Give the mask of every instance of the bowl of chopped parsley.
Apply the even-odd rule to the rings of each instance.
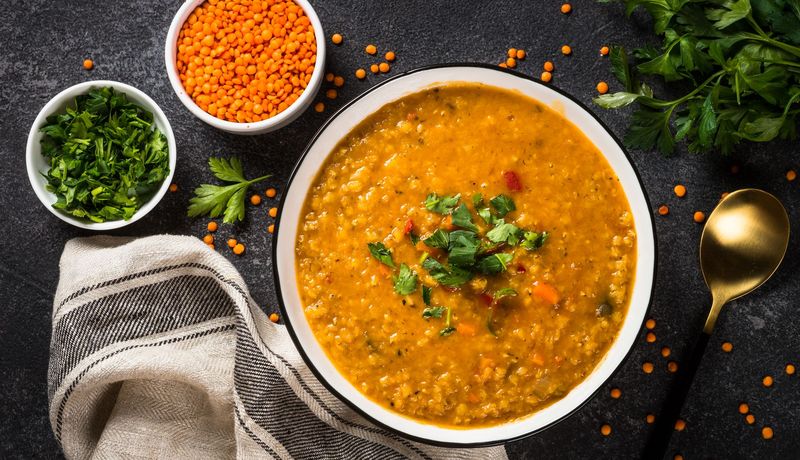
[[[176,149],[174,134],[164,113],[150,97],[134,87],[114,81],[89,81],[70,87],[51,99],[38,114],[28,137],[26,159],[29,180],[40,201],[55,215],[65,222],[81,228],[102,231],[123,227],[141,218],[154,208],[167,191],[175,169]]]

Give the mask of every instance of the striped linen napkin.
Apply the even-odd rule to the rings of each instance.
[[[250,297],[241,276],[226,259],[195,238],[180,236],[158,236],[134,239],[101,236],[68,241],[60,262],[61,277],[55,297],[48,386],[51,424],[67,458],[338,458],[417,458],[506,459],[503,447],[476,449],[445,449],[412,442],[370,424],[328,392],[306,367],[283,326],[271,323]]]

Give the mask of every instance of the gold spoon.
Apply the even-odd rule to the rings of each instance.
[[[773,195],[758,189],[743,189],[731,193],[718,204],[707,220],[700,240],[700,261],[704,279],[712,294],[712,306],[703,329],[691,353],[682,363],[677,377],[657,418],[654,430],[645,448],[644,457],[663,459],[677,420],[721,309],[726,304],[755,290],[773,275],[782,261],[788,245],[790,226],[788,216],[783,206]]]

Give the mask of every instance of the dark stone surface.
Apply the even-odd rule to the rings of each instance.
[[[275,173],[272,184],[279,190],[310,137],[333,110],[386,76],[369,76],[365,82],[355,81],[353,71],[374,61],[361,51],[367,42],[398,53],[390,75],[424,65],[459,61],[499,63],[510,45],[528,50],[528,58],[518,70],[538,76],[544,59],[555,61],[554,84],[589,105],[597,80],[612,81],[607,62],[598,55],[599,46],[609,43],[639,44],[651,38],[645,20],[625,21],[620,7],[578,1],[571,16],[558,13],[559,1],[450,2],[446,1],[364,2],[314,1],[327,34],[342,32],[346,43],[329,47],[329,70],[345,76],[348,82],[322,115],[310,111],[294,124],[273,134],[249,138],[225,134],[203,124],[178,102],[164,73],[163,50],[168,25],[180,2],[134,0],[125,2],[16,0],[6,3],[0,34],[4,38],[0,60],[2,123],[0,182],[2,257],[0,271],[0,457],[49,458],[60,456],[47,419],[46,375],[52,298],[58,279],[58,262],[65,240],[87,234],[56,219],[38,202],[27,181],[24,157],[27,134],[39,109],[61,89],[89,79],[114,79],[134,85],[155,98],[170,119],[178,141],[179,156],[175,179],[182,190],[168,195],[148,217],[114,234],[137,235],[172,233],[203,236],[205,221],[183,217],[192,187],[211,178],[204,163],[210,155],[240,155],[250,174]],[[734,156],[680,154],[669,159],[652,152],[631,152],[654,206],[668,202],[671,215],[656,218],[659,250],[657,288],[651,315],[657,320],[655,345],[641,340],[609,385],[573,416],[541,434],[507,445],[511,458],[629,458],[638,456],[649,431],[644,415],[657,409],[671,379],[659,349],[668,345],[679,358],[693,335],[698,332],[710,301],[698,267],[697,252],[701,226],[691,222],[693,210],[711,211],[721,192],[754,185],[776,194],[787,205],[793,225],[798,222],[797,185],[783,179],[786,169],[797,168],[796,143],[749,146]],[[756,293],[731,304],[721,316],[683,413],[688,428],[674,436],[670,456],[677,451],[689,458],[795,458],[800,447],[800,378],[783,373],[786,362],[800,363],[796,309],[800,295],[797,260],[798,238],[794,233],[786,262],[775,277]],[[255,299],[268,311],[275,310],[267,203],[249,211],[246,224],[221,228],[218,239],[234,235],[249,244],[244,258],[222,250],[243,274]],[[627,114],[593,108],[618,136],[623,133]],[[746,400],[757,418],[754,426],[746,425],[736,406]],[[686,199],[677,199],[670,190],[679,181],[689,189]],[[761,440],[760,426],[772,425],[776,437],[770,441]],[[557,52],[564,42],[573,45],[574,55],[566,59]],[[95,59],[96,69],[88,73],[80,67],[85,56]],[[648,376],[640,370],[643,361],[655,362],[656,371]],[[765,374],[773,375],[777,383],[769,390],[760,384]],[[601,423],[611,423],[613,434],[605,438],[598,433]],[[607,395],[610,387],[620,387],[623,397],[614,401]],[[734,344],[733,353],[725,354],[719,348],[724,339]],[[731,164],[741,165],[739,174],[730,174]]]

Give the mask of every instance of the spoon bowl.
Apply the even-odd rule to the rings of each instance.
[[[710,335],[722,306],[728,302],[747,294],[760,286],[774,274],[781,262],[787,249],[789,237],[789,221],[787,213],[779,200],[769,193],[756,189],[742,189],[732,193],[722,200],[709,217],[705,225],[700,244],[700,259],[702,272],[713,298],[712,308],[703,330]]]

